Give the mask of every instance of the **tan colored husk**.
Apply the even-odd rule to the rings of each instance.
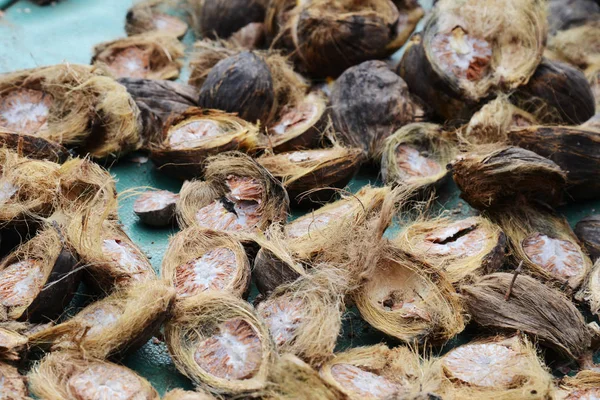
[[[525,333],[533,337],[543,345],[554,349],[566,357],[577,359],[588,353],[591,342],[591,334],[582,315],[568,298],[563,295],[559,290],[552,289],[533,278],[526,275],[519,275],[512,285],[514,274],[510,273],[494,273],[481,278],[475,283],[471,285],[466,285],[461,288],[467,309],[473,320],[481,326],[497,330],[517,331]],[[510,287],[509,301],[505,299]]]
[[[408,343],[446,342],[464,329],[466,322],[463,316],[462,304],[450,281],[441,273],[429,264],[400,249],[388,245],[383,247],[375,267],[365,283],[352,296],[363,319],[376,329],[388,335]],[[420,307],[424,315],[414,315],[409,311],[387,309],[386,299],[394,297],[398,292],[401,296],[400,301],[409,303],[422,301],[421,305],[417,304],[415,308]],[[413,299],[403,297],[412,295]]]
[[[236,48],[232,43],[221,40],[202,39],[194,43],[193,51],[190,57],[189,67],[190,71],[190,76],[187,84],[200,88],[203,84],[210,70],[220,61],[234,55],[239,53],[241,49]]]
[[[552,57],[575,65],[582,69],[585,69],[594,64],[600,63],[600,55],[597,50],[600,45],[600,22],[589,22],[589,23],[566,30],[560,31],[549,40],[548,44],[548,48],[551,52]]]
[[[596,262],[589,272],[582,286],[580,291],[576,297],[584,300],[588,303],[592,313],[600,316],[600,259],[596,261]]]
[[[439,394],[445,399],[452,400],[477,400],[481,399],[500,400],[549,399],[553,391],[553,378],[548,369],[538,357],[536,348],[528,339],[517,336],[509,337],[493,337],[468,343],[460,347],[478,344],[494,344],[501,345],[517,353],[514,357],[520,359],[514,368],[515,377],[505,385],[493,386],[482,386],[472,385],[467,382],[463,382],[458,378],[453,376],[451,371],[444,366],[444,359],[456,349],[452,350],[438,361],[441,365],[443,377],[442,389]],[[495,375],[499,372],[494,370],[494,364],[492,360],[489,369],[490,375]],[[474,365],[473,371],[480,367]],[[468,364],[464,364],[462,368],[467,368]]]
[[[0,360],[7,361],[17,361],[21,359],[21,355],[24,354],[28,346],[28,338],[14,330],[3,327],[0,327]]]
[[[128,11],[126,19],[125,30],[128,36],[140,34],[153,31],[159,31],[167,33],[169,32],[157,28],[155,24],[155,18],[164,14],[161,10],[161,6],[166,5],[171,1],[167,0],[146,0],[133,5]],[[184,36],[188,28],[187,23],[180,19],[181,23],[180,30],[170,32],[175,36],[179,38]]]
[[[514,266],[523,261],[523,268],[529,273],[540,278],[554,282],[568,292],[573,291],[580,287],[592,269],[592,262],[581,247],[567,220],[562,216],[553,211],[540,208],[521,203],[517,203],[509,208],[490,214],[491,219],[497,223],[506,235]],[[525,239],[536,232],[557,239],[569,241],[576,247],[583,261],[580,273],[568,279],[556,276],[533,262],[524,251],[522,244]]]
[[[587,390],[593,389],[600,390],[600,371],[582,370],[576,375],[572,377],[567,376],[562,379],[559,385],[562,393],[557,393],[556,398],[558,400],[575,400],[579,398],[583,399],[586,397],[569,397],[569,394],[580,392],[585,392]],[[595,395],[592,395],[588,398],[593,399]],[[583,393],[579,394],[583,396]]]
[[[456,141],[454,135],[443,131],[441,126],[435,124],[425,123],[415,123],[404,126],[385,140],[382,152],[381,170],[383,180],[388,184],[414,186],[414,190],[423,190],[429,188],[443,180],[447,175],[446,165],[451,162],[457,152]],[[436,161],[442,168],[438,174],[420,178],[412,179],[410,183],[403,181],[400,175],[400,169],[396,160],[396,148],[401,145],[408,145],[419,150],[426,150],[429,154],[426,158]]]
[[[163,396],[162,400],[216,400],[216,398],[209,393],[204,391],[200,392],[197,388],[196,391],[187,391],[180,389],[175,389],[168,392]]]
[[[28,375],[31,392],[38,397],[48,400],[72,400],[79,397],[73,393],[69,387],[69,380],[74,374],[81,373],[94,366],[108,366],[115,367],[128,374],[133,374],[139,381],[142,390],[134,395],[136,399],[145,400],[159,400],[160,397],[149,382],[126,367],[104,361],[91,358],[86,358],[79,353],[65,352],[50,353],[43,359],[35,365]]]
[[[245,297],[249,288],[251,275],[249,261],[243,246],[241,242],[232,236],[226,233],[207,230],[195,227],[190,227],[181,231],[171,238],[167,249],[164,256],[161,268],[161,276],[168,281],[171,286],[175,288],[176,276],[176,269],[181,265],[203,256],[206,253],[216,248],[226,248],[230,250],[235,254],[236,262],[236,268],[235,275],[228,286],[222,290],[228,292],[238,297]]]
[[[25,222],[42,217],[50,216],[54,208],[54,202],[58,191],[59,179],[59,165],[48,161],[32,160],[5,149],[0,149],[0,171],[1,175],[0,182],[7,186],[11,185],[17,189],[16,193],[3,201],[0,211],[0,224],[15,222]]]
[[[482,2],[477,0],[443,0],[438,2],[424,29],[423,41],[427,57],[437,75],[443,78],[454,92],[462,94],[466,99],[476,101],[486,97],[492,90],[499,89],[507,91],[527,83],[541,60],[545,46],[547,33],[546,4],[540,0],[510,0]],[[479,79],[474,80],[464,79],[460,80],[452,73],[443,69],[436,63],[432,48],[432,39],[442,33],[449,33],[458,26],[472,37],[485,40],[490,44],[492,53],[490,67],[490,71]]]
[[[159,32],[149,32],[99,44],[95,47],[92,62],[95,66],[104,70],[109,74],[113,74],[110,65],[113,57],[120,52],[130,48],[135,48],[143,51],[149,58],[149,69],[143,77],[149,79],[176,79],[179,75],[183,63],[179,60],[184,56],[184,46],[176,38],[171,35]],[[119,78],[128,76],[116,76]]]
[[[178,370],[191,379],[195,385],[213,392],[225,394],[243,394],[264,388],[267,383],[268,374],[277,356],[275,346],[263,321],[258,318],[250,304],[230,294],[214,292],[207,292],[188,298],[176,303],[174,310],[174,316],[167,324],[165,328],[165,336],[169,351]],[[218,325],[232,318],[238,318],[248,323],[258,335],[261,343],[262,357],[260,368],[251,378],[240,380],[230,380],[216,377],[201,368],[194,359],[195,348],[197,343],[211,336]]]
[[[428,236],[433,232],[439,229],[465,220],[454,220],[444,215],[436,218],[419,220],[405,226],[401,233],[392,241],[393,245],[425,260],[438,270],[444,273],[448,280],[454,284],[469,280],[482,275],[493,272],[502,265],[506,244],[506,237],[499,226],[484,217],[472,217],[467,219],[473,221],[477,229],[482,229],[487,233],[484,246],[479,252],[473,255],[457,254],[432,254],[419,246],[427,241]]]
[[[477,112],[473,115],[466,127],[457,131],[457,133],[461,141],[469,145],[473,145],[497,143],[503,143],[508,140],[507,133],[512,127],[531,126],[538,124],[535,116],[513,105],[508,99],[507,95],[499,95],[498,97],[485,105]]]
[[[140,143],[139,133],[140,129],[139,110],[124,87],[94,67],[74,64],[60,64],[52,66],[20,71],[5,75],[0,80],[0,96],[15,89],[24,88],[40,90],[50,96],[53,102],[50,108],[47,128],[34,133],[44,138],[66,145],[81,145],[95,157],[102,158],[110,155],[137,149]],[[93,145],[84,144],[89,137]]]
[[[594,64],[590,66],[584,71],[589,83],[596,102],[596,108],[597,110],[600,103],[600,59],[597,64]]]
[[[262,217],[257,230],[265,230],[271,223],[285,221],[289,207],[289,199],[287,193],[281,184],[265,169],[248,156],[239,152],[226,152],[206,159],[205,181],[192,181],[184,183],[180,193],[180,200],[177,205],[177,220],[183,229],[197,224],[195,216],[198,210],[224,195],[226,191],[226,179],[230,175],[255,179],[261,182],[263,187],[263,198],[258,211]]]
[[[102,359],[123,356],[126,352],[135,350],[139,346],[143,345],[158,328],[168,315],[176,292],[165,282],[157,280],[136,284],[129,287],[117,290],[107,297],[89,305],[72,318],[64,322],[31,335],[30,340],[31,345],[52,351],[67,350],[79,351],[87,357]],[[95,326],[88,320],[88,316],[107,307],[118,309],[120,313],[113,316],[117,319],[99,332],[90,335],[89,330]]]

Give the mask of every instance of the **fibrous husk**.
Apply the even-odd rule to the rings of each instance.
[[[468,400],[488,399],[501,400],[526,399],[548,400],[553,392],[552,376],[548,369],[538,357],[537,350],[529,340],[518,336],[508,337],[499,336],[486,339],[476,340],[453,349],[439,360],[443,376],[443,388],[440,393],[444,399],[455,400],[463,399]]]
[[[516,198],[523,197],[532,200],[540,200],[552,206],[556,206],[562,202],[566,176],[565,172],[555,163],[531,151],[516,147],[496,144],[494,145],[483,145],[473,149],[468,153],[458,156],[451,167],[454,180],[461,191],[461,197],[476,209],[482,209],[497,208],[514,202]]]
[[[452,135],[443,131],[441,126],[428,123],[413,123],[403,127],[385,140],[383,147],[381,165],[381,172],[384,182],[390,185],[398,185],[412,187],[416,192],[434,188],[445,180],[448,174],[446,167],[453,159],[457,151],[456,139]]]
[[[349,68],[335,81],[331,96],[331,114],[334,127],[340,134],[341,141],[350,146],[362,148],[366,155],[377,161],[381,155],[384,140],[398,129],[407,124],[417,121],[423,117],[423,111],[420,105],[411,95],[405,82],[397,75],[382,61],[368,61],[359,65]]]
[[[175,291],[165,282],[156,280],[132,285],[130,287],[117,290],[107,297],[91,304],[79,311],[73,318],[49,328],[36,333],[29,337],[31,345],[50,351],[67,350],[81,351],[88,357],[93,357],[101,359],[112,358],[118,358],[135,351],[149,340],[153,336],[170,314],[172,304],[175,297]]]
[[[136,198],[134,205],[134,212],[138,217],[141,222],[147,225],[157,227],[165,227],[171,225],[175,216],[176,204],[179,199],[179,195],[165,190],[153,190],[145,192]]]
[[[179,75],[182,64],[180,60],[184,54],[184,47],[174,36],[158,32],[149,32],[99,44],[94,49],[94,54],[92,58],[92,64],[106,71],[116,78],[172,79],[176,79]]]
[[[14,152],[23,157],[27,157],[31,159],[44,160],[59,163],[65,162],[70,156],[69,151],[64,147],[58,143],[39,137],[23,133],[18,133],[7,130],[0,127],[0,146]]]
[[[195,42],[193,46],[193,51],[190,57],[189,65],[190,73],[188,84],[198,88],[202,87],[209,73],[214,66],[221,61],[229,57],[239,54],[242,50],[229,41],[217,40],[203,39]]]
[[[584,72],[587,79],[590,85],[596,104],[596,108],[598,108],[598,104],[600,104],[600,64],[595,64],[588,67]]]
[[[67,400],[89,398],[102,398],[106,395],[112,398],[116,395],[143,400],[157,400],[161,398],[149,382],[126,367],[102,360],[84,357],[81,353],[64,351],[49,354],[34,366],[33,370],[27,375],[32,393],[39,398],[50,400]]]
[[[550,0],[548,3],[548,17],[549,33],[554,36],[558,31],[567,30],[600,19],[600,5],[592,0]]]
[[[177,217],[181,227],[197,226],[210,229],[235,232],[244,232],[251,233],[265,230],[271,223],[285,221],[289,206],[289,199],[287,193],[281,184],[262,166],[245,154],[237,152],[225,152],[207,159],[205,171],[205,181],[191,181],[184,184],[180,192],[180,200],[177,206]]]
[[[583,370],[573,377],[567,376],[562,379],[559,385],[559,389],[555,398],[558,400],[574,400],[590,398],[591,399],[600,396],[600,372],[597,371]]]
[[[600,215],[597,214],[593,215],[589,215],[578,222],[575,227],[574,232],[583,245],[586,251],[590,256],[591,260],[594,262],[600,258]]]
[[[537,68],[527,84],[522,86],[515,91],[511,99],[517,106],[534,115],[541,124],[554,124],[577,125],[585,122],[595,114],[595,101],[590,84],[582,71],[572,65],[558,61],[544,59]]]
[[[600,316],[600,261],[596,261],[594,265],[591,270],[587,276],[585,281],[582,285],[581,289],[579,293],[577,293],[577,299],[585,300],[588,304],[592,313]]]
[[[552,210],[539,206],[520,203],[515,203],[505,209],[496,211],[489,216],[503,229],[508,240],[510,252],[515,266],[522,262],[525,271],[545,280],[549,280],[564,286],[566,291],[575,290],[580,286],[592,267],[591,261],[580,246],[576,237],[565,218]]]
[[[559,32],[548,41],[548,48],[551,52],[553,58],[572,64],[584,70],[590,66],[600,62],[600,55],[597,49],[600,44],[600,21],[591,21],[583,25]]]
[[[0,211],[0,223],[22,223],[48,216],[53,212],[59,181],[59,165],[49,161],[35,160],[20,156],[16,153],[5,149],[0,149],[0,200],[1,204]]]
[[[600,144],[600,134],[594,129],[581,127],[551,126],[533,126],[524,128],[514,128],[508,132],[509,141],[513,144],[527,149],[551,160],[566,172],[568,199],[580,200],[598,198],[600,194],[600,184],[597,179],[597,172],[600,168],[600,154],[596,150]]]
[[[162,399],[163,400],[217,400],[210,393],[196,389],[196,391],[187,391],[180,389],[175,389],[166,393]]]
[[[505,95],[500,95],[495,99],[486,104],[478,111],[473,115],[468,124],[458,133],[461,140],[470,145],[476,145],[506,142],[508,130],[538,125],[535,116],[513,105]]]
[[[18,372],[17,368],[7,364],[0,362],[0,379],[3,383],[2,388],[2,394],[6,399],[25,400],[31,400],[27,386],[27,379]]]
[[[383,248],[377,258],[375,266],[365,282],[352,297],[364,320],[378,330],[388,335],[408,343],[444,342],[453,337],[464,329],[466,323],[463,317],[461,302],[450,281],[433,266],[406,252],[389,245]]]
[[[265,388],[270,369],[277,356],[274,345],[266,326],[256,315],[251,305],[231,294],[216,292],[206,292],[177,302],[174,311],[174,316],[165,326],[165,336],[169,351],[178,370],[188,377],[199,387],[222,394],[242,394]],[[244,361],[229,365],[229,357]],[[222,343],[219,339],[225,336],[232,338]],[[236,341],[236,346],[226,344],[232,339]]]
[[[281,180],[291,199],[298,204],[317,203],[329,200],[335,195],[337,189],[341,189],[345,187],[356,173],[363,159],[363,154],[361,149],[336,146],[332,148],[309,150],[302,150],[272,155],[265,155],[256,160],[274,175],[277,179]]]
[[[41,104],[41,114],[37,114],[25,124],[20,119],[7,126],[7,120],[0,120],[0,126],[19,132],[35,135],[68,146],[80,146],[79,153],[89,152],[94,158],[103,158],[110,155],[115,156],[139,148],[141,123],[138,109],[124,87],[94,67],[74,64],[61,64],[52,66],[20,71],[5,75],[0,80],[0,107],[14,107],[14,101],[21,97],[27,98],[30,104]]]
[[[188,24],[181,19],[166,13],[162,6],[166,5],[167,1],[163,0],[146,0],[133,5],[127,12],[126,17],[125,30],[128,36],[136,35],[154,31],[158,31],[162,33],[167,34],[180,38],[184,36],[188,28]]]
[[[571,301],[560,292],[547,286],[533,278],[526,275],[519,275],[513,283],[514,274],[508,273],[495,273],[481,278],[475,283],[461,288],[468,311],[474,321],[481,326],[495,330],[519,331],[530,335],[543,345],[553,349],[567,358],[576,359],[586,354],[591,343],[591,334],[586,325],[583,317]],[[505,300],[508,292],[510,300]]]
[[[191,9],[195,32],[202,37],[219,38],[226,39],[249,24],[257,22],[263,22],[265,15],[265,10],[268,0],[187,0]]]
[[[195,106],[199,93],[196,87],[166,80],[161,80],[134,78],[122,78],[117,81],[125,86],[140,110],[142,123],[141,135],[143,139],[143,147],[148,150],[152,144],[156,144],[160,142],[160,136],[164,124],[172,115],[176,115],[184,112],[189,108]]]
[[[28,337],[21,334],[14,330],[3,327],[0,327],[0,360],[7,362],[15,362],[20,360],[26,353],[28,349]]]
[[[445,275],[451,283],[455,284],[470,280],[476,277],[497,271],[504,262],[506,246],[506,237],[500,228],[485,217],[471,217],[454,221],[448,217],[438,217],[438,218],[419,220],[404,227],[403,231],[393,240],[393,245],[423,259]]]
[[[418,4],[412,3],[413,7],[399,11],[391,0],[372,0],[365,2],[358,2],[347,0],[328,1],[324,0],[307,2],[298,2],[293,10],[289,11],[289,3],[279,1],[277,6],[271,6],[267,19],[268,31],[280,31],[281,39],[276,39],[275,44],[286,48],[293,56],[300,69],[315,77],[337,77],[346,69],[367,60],[384,58],[392,54],[405,43],[424,13]]]
[[[182,179],[201,177],[204,171],[204,164],[207,158],[230,150],[253,151],[264,143],[262,136],[255,125],[235,116],[221,111],[196,108],[190,108],[184,112],[171,118],[164,124],[160,141],[151,147],[152,151],[150,157],[156,166],[163,171]]]
[[[240,298],[247,296],[250,286],[250,266],[248,258],[241,242],[227,233],[208,230],[193,226],[183,230],[173,237],[170,241],[162,262],[161,275],[170,285],[176,289],[178,299],[186,298],[206,291],[221,291],[230,293]]]
[[[510,91],[528,82],[541,60],[546,41],[547,27],[545,2],[538,0],[508,0],[485,2],[474,0],[439,0],[436,5],[424,28],[423,45],[426,57],[433,70],[449,90],[470,101],[478,101],[486,97],[495,90]]]

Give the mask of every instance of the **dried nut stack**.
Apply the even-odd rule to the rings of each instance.
[[[414,400],[421,399],[570,400],[599,398],[600,300],[600,218],[596,213],[574,222],[563,214],[565,206],[581,210],[600,197],[600,79],[600,7],[595,0],[437,0],[427,16],[417,0],[149,0],[135,3],[124,16],[127,38],[110,38],[94,47],[91,65],[61,64],[0,75],[0,398],[67,400],[120,399],[159,400],[261,399],[270,400]],[[178,192],[132,186],[118,195],[114,177],[96,161],[138,150],[147,154],[156,173],[182,186]],[[125,365],[123,358],[150,342],[170,357],[176,370],[190,380],[190,388],[156,387]],[[167,240],[162,258],[151,259],[121,223],[118,212],[133,193],[135,219]],[[188,64],[188,83],[176,82],[185,60]],[[454,190],[462,198],[452,210],[441,208],[449,203]],[[186,49],[183,37],[197,41]]]

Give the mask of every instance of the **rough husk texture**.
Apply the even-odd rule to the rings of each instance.
[[[69,320],[29,336],[31,344],[51,351],[66,350],[79,351],[87,357],[102,359],[122,356],[128,352],[134,351],[149,340],[169,314],[175,293],[164,281],[149,281],[116,291],[109,296],[87,306]],[[103,326],[99,331],[95,330],[90,335],[89,330],[97,327],[98,321],[90,322],[89,317],[97,314],[100,310],[109,310],[118,312],[108,324]]]
[[[174,316],[167,324],[165,328],[166,341],[171,355],[178,370],[191,379],[199,387],[219,393],[232,395],[246,393],[261,389],[265,387],[270,369],[277,357],[274,344],[265,325],[256,315],[251,305],[235,296],[225,293],[207,292],[183,300],[177,303],[174,309]],[[251,378],[240,380],[234,379],[230,380],[217,377],[204,370],[196,363],[194,356],[196,345],[214,334],[218,325],[232,318],[239,318],[249,324],[260,339],[262,354],[261,364],[257,372]]]
[[[531,277],[524,275],[518,276],[512,287],[510,298],[506,302],[505,297],[513,279],[513,273],[496,273],[481,278],[477,283],[461,287],[464,296],[468,312],[476,323],[487,328],[522,332],[532,336],[542,344],[555,350],[566,357],[577,359],[586,353],[591,343],[591,335],[583,317],[571,301],[558,291],[550,288]]]
[[[132,375],[138,379],[141,390],[134,394],[136,399],[145,400],[159,400],[160,397],[149,382],[124,366],[120,366],[104,361],[91,358],[85,358],[80,353],[66,352],[58,352],[49,354],[41,361],[37,363],[28,375],[30,386],[32,393],[40,398],[51,400],[70,400],[79,397],[71,391],[69,383],[70,378],[75,374],[81,373],[95,366],[108,366],[119,368],[123,373],[127,373],[128,377]]]
[[[0,360],[11,362],[19,361],[26,352],[28,347],[28,338],[16,331],[8,328],[0,327]]]
[[[566,377],[561,380],[559,387],[568,392],[564,394],[566,395],[568,393],[579,392],[580,396],[582,393],[578,391],[584,391],[587,389],[596,389],[600,388],[600,372],[596,371],[586,370],[581,370],[577,375],[570,377]],[[563,400],[565,398],[557,396],[557,399]],[[592,394],[591,398],[595,397]],[[567,399],[571,399],[568,396]]]
[[[593,314],[600,315],[600,261],[597,261],[587,276],[586,280],[582,286],[582,289],[578,295],[578,297],[583,299],[588,302],[590,309]]]
[[[190,227],[183,230],[170,239],[169,245],[164,255],[161,270],[162,278],[168,281],[171,286],[175,287],[176,277],[176,268],[181,265],[201,257],[206,253],[217,248],[226,248],[234,252],[236,261],[236,268],[235,275],[231,281],[224,290],[237,296],[242,297],[247,293],[250,283],[250,266],[248,258],[241,242],[226,233],[207,230],[195,227]]]
[[[189,67],[190,71],[189,84],[198,88],[202,87],[211,69],[220,61],[237,54],[241,51],[227,41],[222,41],[203,39],[194,43],[193,51],[190,57]]]
[[[69,151],[60,144],[41,137],[36,136],[23,133],[17,133],[0,127],[0,147],[5,148],[16,153],[21,156],[39,160],[44,160],[59,163],[65,162],[70,156]]]
[[[165,30],[158,28],[155,22],[157,17],[165,15],[162,11],[163,6],[167,5],[171,0],[146,0],[133,5],[128,11],[126,18],[125,30],[128,36],[135,35],[158,30],[165,33],[169,33],[180,38],[184,36],[187,30],[188,26],[183,20],[179,19],[179,26],[173,26],[170,30]]]
[[[114,58],[124,51],[133,48],[140,50],[149,58],[149,64],[148,69],[144,73],[144,78],[153,79],[176,79],[179,75],[182,64],[180,60],[184,54],[184,46],[174,37],[168,34],[157,32],[150,32],[119,39],[97,45],[94,49],[94,55],[91,62],[97,67],[106,70],[108,74],[116,74],[110,66]],[[125,75],[117,76],[117,78],[128,77]]]
[[[585,69],[591,65],[600,62],[600,56],[597,51],[598,46],[600,42],[600,22],[596,21],[581,26],[559,32],[549,40],[548,47],[552,52],[553,56],[561,60],[575,65],[580,68]]]

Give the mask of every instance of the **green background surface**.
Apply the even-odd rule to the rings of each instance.
[[[12,1],[0,0],[0,9],[4,11],[4,16],[0,18],[0,73],[21,69],[66,62],[87,64],[91,58],[93,45],[103,41],[112,40],[125,35],[123,27],[126,11],[132,5],[132,0],[67,0],[48,7],[39,7],[27,1]],[[151,162],[145,162],[136,153],[109,167],[117,180],[117,188],[121,196],[119,214],[127,232],[150,258],[153,265],[158,272],[170,235],[175,232],[171,229],[151,229],[139,223],[133,212],[134,194],[149,187],[178,191],[182,183],[170,179],[156,171]],[[161,394],[174,387],[192,388],[190,382],[177,372],[163,343],[151,341],[140,350],[126,359],[124,363],[151,381]],[[356,311],[350,310],[346,316],[342,335],[339,342],[339,349],[358,345],[377,343],[385,339],[362,322]],[[458,192],[452,183],[441,189],[438,205],[447,209],[457,209],[464,213],[470,212],[467,206],[459,206]],[[572,225],[600,207],[600,202],[589,202],[570,206],[562,209]],[[380,184],[374,171],[363,171],[350,183],[350,190],[356,190],[367,183]],[[450,343],[446,347],[468,340],[469,334],[464,334]],[[184,41],[189,47],[194,39],[189,32]],[[189,74],[185,69],[182,75],[183,81]],[[300,212],[293,212],[294,217]]]

